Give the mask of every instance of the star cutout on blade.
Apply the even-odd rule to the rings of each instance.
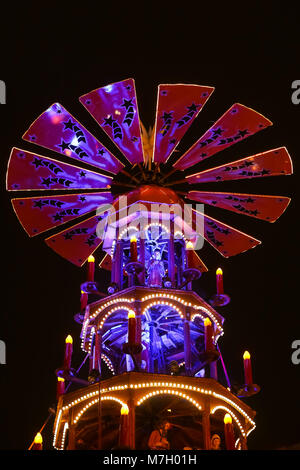
[[[243,137],[249,133],[247,129],[243,130],[239,130],[238,132],[238,136]]]
[[[105,126],[107,125],[112,126],[115,121],[116,123],[116,120],[112,118],[112,116],[107,117],[109,118],[104,118],[104,122],[103,125]]]
[[[223,129],[219,127],[220,128],[214,129],[213,128],[213,132],[214,136],[220,136],[224,131]]]
[[[42,184],[48,187],[49,188],[51,184],[51,180],[48,176],[47,180],[46,178],[42,178]]]
[[[72,122],[70,118],[68,121],[69,122],[64,122],[63,121],[64,127],[65,125],[64,130],[68,129],[73,130],[73,128],[75,124],[75,123]]]
[[[32,207],[37,207],[41,209],[42,209],[43,204],[44,205],[42,200],[38,200],[40,201],[34,201],[34,206]]]
[[[56,213],[53,217],[54,221],[60,221],[64,218],[58,213]]]
[[[70,143],[66,143],[63,139],[62,142],[62,143],[57,146],[59,147],[63,150],[61,151],[65,151],[66,149],[70,149],[69,144],[70,146]]]
[[[191,104],[193,105],[187,106],[188,111],[191,112],[196,112],[197,110],[198,107],[199,109],[200,105],[197,105],[193,103]]]
[[[34,166],[35,164],[36,169],[41,166],[43,166],[43,161],[41,159],[35,158],[33,162],[32,163]]]
[[[121,106],[126,108],[127,109],[131,106],[133,106],[132,99],[129,100],[123,99],[123,104]]]
[[[165,111],[162,117],[162,119],[167,120],[172,119],[172,112],[166,113]]]

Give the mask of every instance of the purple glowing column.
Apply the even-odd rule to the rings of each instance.
[[[170,231],[168,245],[168,277],[170,278],[173,288],[175,277],[175,265],[174,240],[174,219],[170,220]]]
[[[188,375],[191,369],[191,349],[190,328],[189,315],[187,312],[187,319],[184,320],[184,326],[183,324],[184,330],[184,349],[185,367],[187,375]]]
[[[101,331],[97,331],[95,337],[95,346],[94,351],[95,359],[94,368],[95,368],[99,371],[100,377],[101,375],[101,362],[102,342],[102,336]]]

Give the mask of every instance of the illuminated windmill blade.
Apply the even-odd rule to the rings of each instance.
[[[235,193],[191,191],[186,195],[189,199],[193,200],[216,207],[229,210],[237,213],[246,215],[271,222],[275,222],[282,214],[286,210],[291,198],[279,196],[270,196]]]
[[[89,170],[84,170],[81,168],[52,159],[17,148],[13,148],[9,160],[6,181],[6,187],[8,191],[29,190],[56,190],[85,189],[106,189],[110,188],[112,178]]]
[[[106,270],[111,271],[112,267],[111,256],[108,254],[107,253],[99,264],[99,267]]]
[[[98,247],[102,241],[97,234],[97,226],[101,219],[102,218],[98,215],[87,219],[69,228],[64,230],[57,234],[50,237],[45,240],[48,246],[54,250],[58,254],[69,261],[78,266],[82,266],[87,259]]]
[[[125,166],[75,119],[61,104],[55,103],[37,118],[25,133],[23,139],[59,153],[68,157],[79,160],[111,173],[116,174]]]
[[[203,227],[203,237],[223,256],[227,258],[243,252],[255,247],[262,242],[221,222],[201,213],[200,211],[193,210],[193,222],[195,227]]]
[[[197,116],[208,99],[213,92],[215,88],[197,85],[173,84],[161,84],[158,88],[155,128],[154,148],[153,153],[153,161],[159,163],[165,163],[188,129]]]
[[[208,270],[208,268],[206,266],[195,251],[192,251],[191,263],[189,266],[189,267],[199,269],[201,273],[207,272]]]
[[[227,181],[269,176],[287,175],[292,174],[293,170],[291,159],[287,150],[284,146],[279,148],[274,149],[245,158],[201,172],[191,175],[186,177],[187,182],[191,184],[198,183],[203,183],[221,181]]]
[[[107,205],[113,202],[113,196],[108,192],[102,192],[98,193],[85,193],[51,196],[20,198],[12,199],[13,208],[22,226],[30,237],[34,236],[60,225],[77,218],[94,210],[99,209],[104,205]]]
[[[184,170],[217,153],[269,126],[272,125],[272,122],[256,111],[243,105],[236,103],[220,117],[218,121],[173,165],[178,170]]]
[[[144,161],[142,140],[136,94],[135,89],[135,83],[133,79],[128,79],[123,81],[117,82],[94,90],[80,97],[79,100],[83,105],[123,154],[131,164],[139,163]]]

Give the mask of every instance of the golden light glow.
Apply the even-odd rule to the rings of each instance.
[[[209,318],[207,316],[204,321],[204,325],[205,327],[210,326],[211,326],[212,323],[211,322]]]
[[[190,241],[189,240],[186,244],[186,250],[193,250],[194,248],[193,243]]]
[[[130,238],[130,242],[137,242],[137,239],[135,235],[134,235]]]
[[[219,268],[216,270],[216,274],[219,275],[223,275],[223,272],[221,268]]]
[[[252,425],[246,433],[240,420],[231,410],[222,404],[217,405],[210,411],[213,415],[217,410],[221,409],[231,417],[239,428],[243,436],[249,435],[256,427],[254,421],[240,405],[240,402],[237,402],[230,397],[216,392],[212,389],[207,389],[191,384],[184,384],[170,378],[169,382],[159,381],[154,381],[136,382],[128,384],[124,383],[105,388],[101,388],[101,400],[112,400],[117,402],[122,406],[128,406],[121,399],[114,396],[108,395],[112,392],[114,393],[130,389],[150,389],[148,393],[137,402],[137,406],[141,405],[146,399],[162,394],[168,394],[178,396],[185,398],[201,409],[201,400],[199,396],[199,401],[183,392],[190,391],[202,395],[209,395],[218,400],[224,401],[236,410]],[[64,404],[59,411],[56,422],[53,443],[55,448],[56,440],[62,414],[67,412],[70,409],[84,402],[87,402],[75,417],[73,423],[77,423],[85,411],[94,404],[98,403],[100,390],[96,389]]]
[[[43,441],[42,436],[40,433],[37,433],[34,439],[34,443],[37,444],[42,444]]]
[[[128,313],[128,319],[131,318],[135,318],[135,312],[133,310],[129,310]]]
[[[128,406],[126,405],[122,405],[120,413],[122,414],[120,415],[128,415],[129,411]]]
[[[243,359],[246,360],[246,359],[250,359],[250,353],[247,351],[245,351],[243,355]]]
[[[64,382],[65,380],[65,379],[61,377],[57,377],[58,382]]]
[[[68,343],[73,344],[73,340],[71,336],[72,335],[68,335],[65,341],[65,343]]]
[[[224,417],[224,424],[232,424],[232,418],[230,414],[228,413],[226,413]]]
[[[95,262],[95,259],[93,255],[90,255],[88,258],[88,262]]]

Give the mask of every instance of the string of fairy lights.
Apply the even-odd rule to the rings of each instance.
[[[167,382],[161,381],[151,381],[149,382],[141,382],[129,384],[122,384],[100,389],[101,400],[112,400],[118,402],[122,407],[127,405],[122,399],[111,394],[111,393],[122,392],[129,389],[140,390],[147,388],[155,388],[155,390],[150,391],[137,400],[136,406],[139,406],[148,399],[158,395],[174,395],[187,400],[195,406],[198,410],[202,410],[202,405],[198,400],[184,392],[187,391],[207,395],[225,402],[243,416],[243,417],[251,426],[247,433],[240,420],[232,410],[222,404],[215,405],[210,411],[211,416],[217,411],[221,409],[230,414],[236,423],[243,437],[248,436],[256,427],[255,423],[246,411],[236,402],[224,394],[216,392],[213,390],[186,384],[171,381]],[[84,413],[92,406],[99,402],[99,389],[98,389],[77,398],[62,406],[57,417],[54,434],[53,444],[56,449],[57,437],[59,425],[62,415],[68,412],[70,408],[76,407],[86,400],[89,400],[77,413],[70,424],[76,424]],[[66,429],[64,425],[61,440],[64,441]],[[59,448],[63,448],[62,442]],[[110,395],[105,395],[107,393]]]

